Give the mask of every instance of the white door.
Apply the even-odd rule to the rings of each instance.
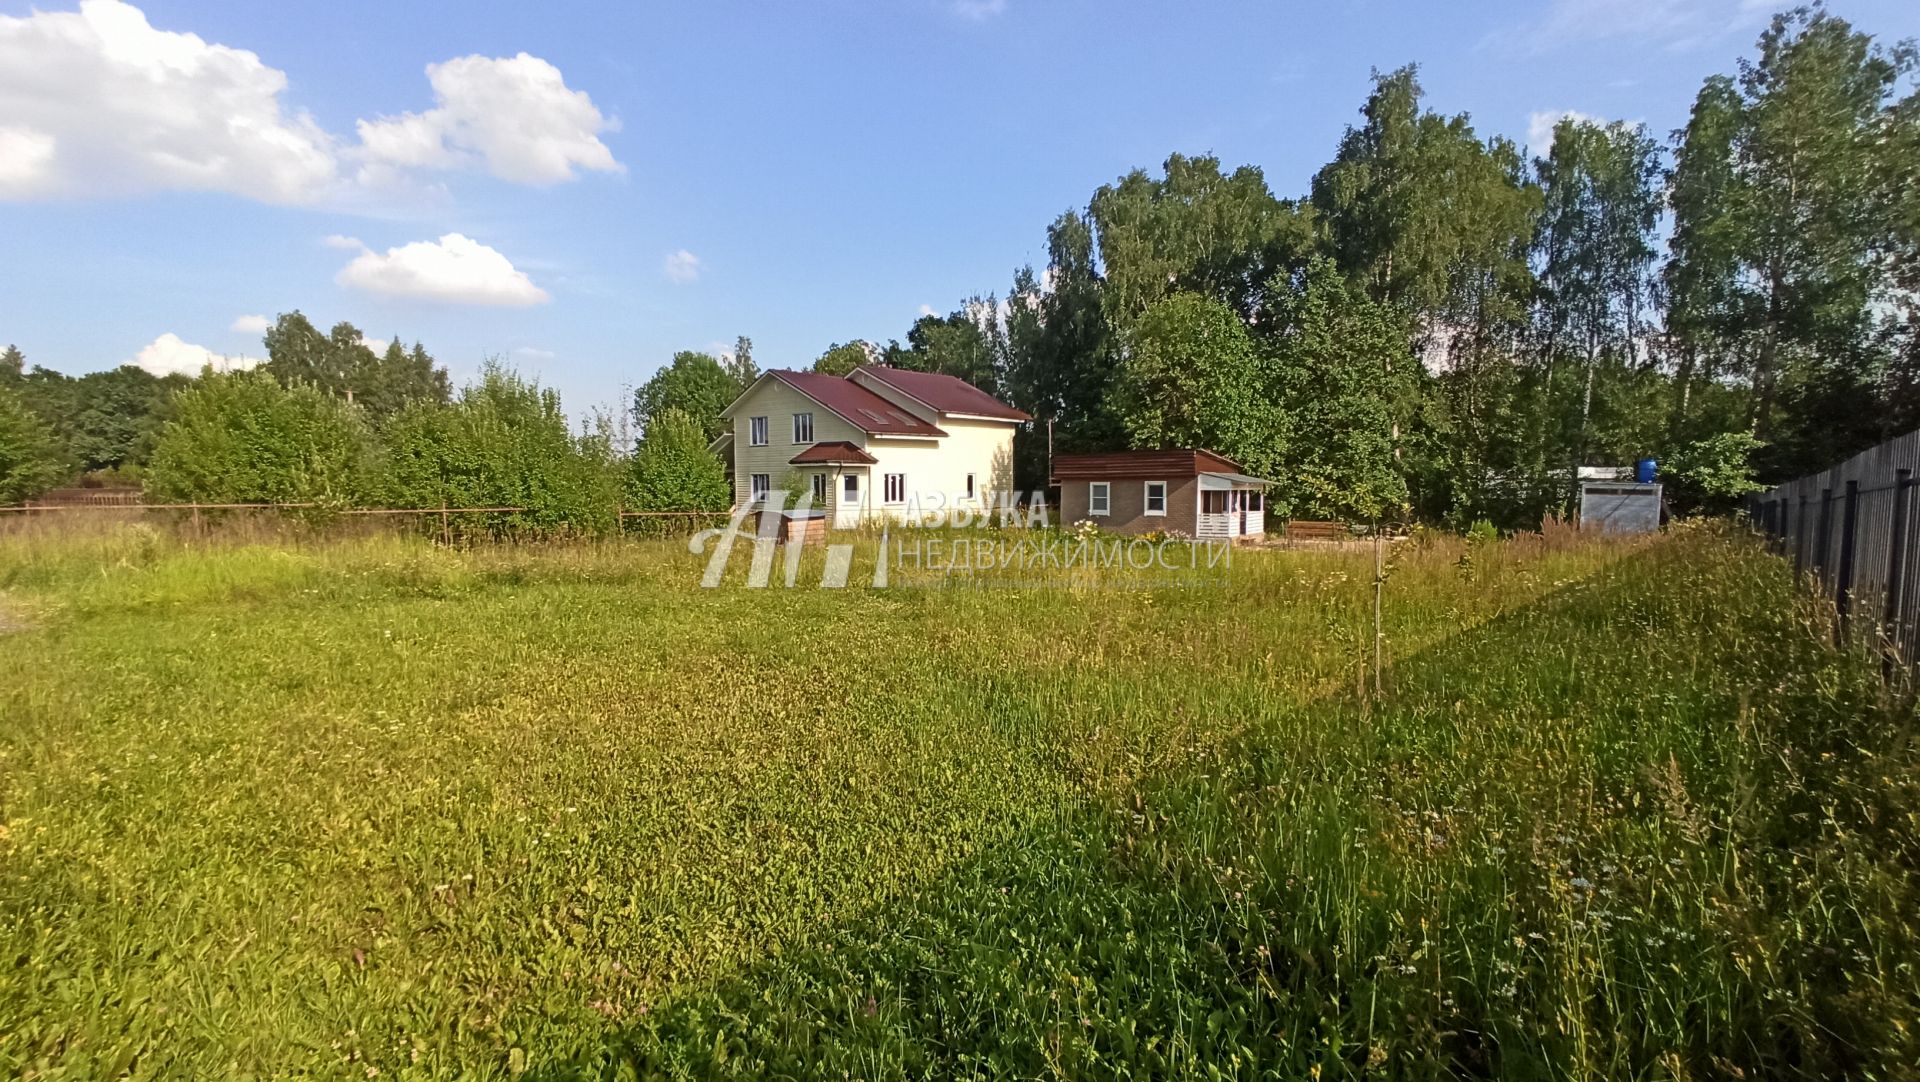
[[[848,528],[858,525],[861,517],[862,496],[861,489],[861,474],[849,472],[843,475],[840,480],[840,488],[835,502],[833,524],[835,528]]]

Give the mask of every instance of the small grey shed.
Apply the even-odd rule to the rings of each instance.
[[[1580,529],[1614,533],[1642,533],[1656,531],[1660,528],[1663,485],[1656,483],[1651,484],[1588,481],[1581,484]]]

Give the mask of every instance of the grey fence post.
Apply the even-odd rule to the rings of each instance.
[[[1904,619],[1904,594],[1908,557],[1909,493],[1913,483],[1912,469],[1902,468],[1896,471],[1896,481],[1893,487],[1893,507],[1889,547],[1889,561],[1886,576],[1884,616],[1889,635],[1897,642],[1904,642],[1905,637],[1901,625]]]
[[[1824,580],[1829,566],[1828,555],[1830,545],[1833,492],[1832,487],[1822,489],[1821,502],[1815,549],[1812,554],[1811,566],[1820,577]]]
[[[1854,573],[1859,495],[1859,484],[1857,480],[1848,480],[1846,484],[1841,537],[1841,551],[1835,585],[1835,598],[1838,611],[1844,625],[1850,614]]]
[[[1807,508],[1808,500],[1804,490],[1799,492],[1797,513],[1795,518],[1794,561],[1796,574],[1805,571],[1805,564]]]

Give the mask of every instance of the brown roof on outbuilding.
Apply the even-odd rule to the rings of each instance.
[[[790,464],[801,465],[813,464],[832,465],[859,464],[864,465],[876,464],[878,460],[854,444],[844,441],[829,441],[812,445],[790,460]]]
[[[854,373],[863,373],[941,413],[968,415],[1013,421],[1031,420],[1030,415],[1002,402],[990,394],[958,378],[940,373],[919,372],[872,364],[859,367]]]
[[[1191,477],[1201,474],[1240,474],[1241,468],[1230,459],[1203,449],[1166,449],[1084,454],[1056,454],[1053,460],[1052,473],[1054,482],[1070,479],[1145,479]]]
[[[906,436],[939,437],[947,435],[944,431],[904,410],[872,391],[848,379],[824,373],[773,369],[765,374],[782,381],[867,433],[878,436]]]

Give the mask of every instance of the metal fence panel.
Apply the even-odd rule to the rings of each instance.
[[[1915,566],[1920,537],[1913,521],[1916,473],[1920,473],[1920,432],[1914,432],[1877,446],[1831,468],[1769,489],[1750,500],[1750,515],[1781,553],[1803,572],[1815,574],[1845,621],[1869,620],[1883,627],[1887,640],[1901,658],[1913,658],[1920,634],[1920,578]]]

